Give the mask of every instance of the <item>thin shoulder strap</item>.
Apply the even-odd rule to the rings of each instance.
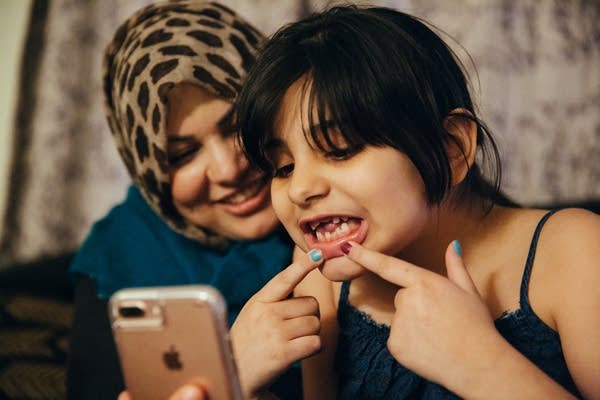
[[[533,235],[528,254],[521,283],[520,294],[520,308],[524,310],[526,309],[530,310],[531,309],[528,296],[529,284],[532,268],[534,261],[540,234],[544,225],[551,216],[560,210],[556,209],[548,212],[544,215],[538,223]]]
[[[348,303],[349,289],[351,281],[344,281],[341,286],[338,306],[338,310],[339,310],[345,307]]]

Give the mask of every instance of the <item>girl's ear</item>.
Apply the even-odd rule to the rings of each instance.
[[[472,115],[467,109],[458,108],[451,111],[444,119],[443,124],[450,137],[446,144],[446,150],[452,174],[452,186],[460,184],[465,178],[470,168],[474,164],[477,148],[477,125],[473,120],[467,117]]]

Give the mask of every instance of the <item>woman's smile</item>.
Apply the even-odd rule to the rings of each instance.
[[[243,216],[252,214],[265,207],[265,203],[270,202],[269,186],[263,177],[254,180],[244,187],[240,188],[234,192],[223,197],[215,201],[214,204],[229,213],[236,216]]]

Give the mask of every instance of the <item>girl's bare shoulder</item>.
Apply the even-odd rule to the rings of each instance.
[[[590,279],[596,275],[600,278],[600,221],[600,215],[581,208],[565,208],[557,211],[549,217],[540,231],[537,240],[537,248],[535,252],[534,273],[542,275],[553,274],[552,281],[556,282],[557,278],[568,279],[572,276],[582,277],[591,274]],[[512,239],[521,238],[521,243],[528,237],[532,238],[534,228],[548,211],[536,209],[517,209],[510,212],[508,219],[512,221],[510,231]]]
[[[540,255],[542,261],[536,268],[546,268],[549,272],[545,271],[547,287],[552,295],[548,297],[552,303],[554,322],[561,338],[561,344],[571,373],[584,397],[600,397],[600,384],[597,378],[600,373],[600,337],[597,333],[600,329],[600,297],[597,292],[600,285],[600,216],[586,209],[563,209],[553,215],[548,221],[541,238],[543,242],[543,251]]]
[[[600,260],[600,215],[594,213],[588,210],[577,208],[566,208],[558,211],[548,219],[540,236],[541,240],[543,239],[545,251],[558,264],[575,268],[579,265],[599,264]]]
[[[600,244],[600,215],[581,208],[565,208],[554,212],[547,220],[540,232],[538,249],[551,254],[559,260],[565,258],[569,259],[580,258],[589,251],[598,251]],[[518,235],[532,235],[532,227],[536,226],[549,211],[538,209],[515,209],[507,213],[507,219],[511,221],[513,229],[506,231]]]
[[[584,209],[570,208],[557,211],[548,218],[539,232],[539,236],[534,240],[534,231],[548,210],[532,209],[508,209],[501,215],[506,229],[498,229],[501,233],[493,239],[499,243],[497,251],[503,254],[512,268],[506,268],[506,271],[511,271],[513,284],[520,277],[528,255],[533,255],[533,261],[530,291],[530,297],[533,304],[538,306],[540,313],[545,309],[551,314],[554,309],[563,307],[562,300],[565,296],[590,297],[598,290],[586,291],[600,286],[600,215]],[[535,248],[531,247],[535,243]]]
[[[579,314],[585,311],[580,305],[589,305],[595,302],[600,307],[600,296],[596,295],[600,284],[600,215],[584,209],[570,208],[560,210],[549,218],[540,234],[536,255],[534,271],[541,279],[548,293],[553,293],[549,298],[554,302],[555,318],[560,318],[559,313],[572,313]]]

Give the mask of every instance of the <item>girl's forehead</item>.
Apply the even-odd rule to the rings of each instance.
[[[295,127],[300,126],[304,132],[311,132],[315,127],[317,131],[322,130],[320,124],[329,124],[331,117],[330,106],[327,104],[321,104],[322,109],[320,111],[317,101],[317,96],[313,88],[314,84],[313,77],[307,72],[291,84],[286,90],[283,96],[276,113],[273,125],[275,135],[280,136],[282,130],[289,130],[291,126]],[[318,115],[321,114],[321,119]]]
[[[303,76],[291,84],[287,89],[279,105],[273,124],[273,135],[277,138],[281,140],[292,131],[297,132],[303,132],[309,129],[308,107],[309,107],[309,93],[306,89],[306,76]]]

